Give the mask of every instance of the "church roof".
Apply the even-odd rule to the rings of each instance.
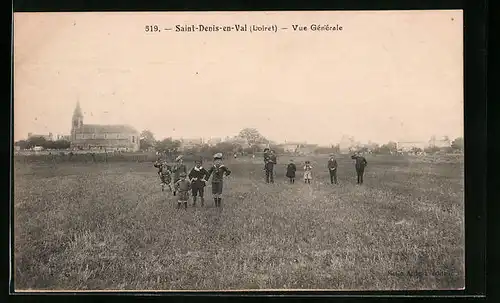
[[[138,133],[136,129],[131,126],[127,125],[110,125],[90,124],[85,124],[80,128],[79,133]]]

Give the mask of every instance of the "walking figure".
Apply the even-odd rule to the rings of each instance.
[[[192,188],[193,206],[196,206],[197,196],[199,196],[201,201],[201,206],[204,206],[204,188],[206,185],[206,178],[208,178],[208,173],[206,169],[202,165],[202,159],[195,161],[195,167],[191,169],[191,170],[188,176],[191,182]]]
[[[311,166],[310,161],[305,161],[304,172],[304,182],[308,184],[310,184],[312,179],[312,164]]]
[[[182,154],[175,159],[176,163],[174,167],[173,166],[174,182],[175,183],[180,179],[180,175],[182,172],[187,174],[187,170],[186,166],[183,162],[183,159]],[[175,197],[176,195],[176,191],[174,187],[174,191],[173,193]]]
[[[363,178],[365,167],[367,166],[367,162],[365,158],[360,155],[356,153],[350,157],[355,160],[355,167],[357,175],[357,184],[363,184]]]
[[[331,184],[337,184],[337,169],[338,165],[336,160],[334,154],[331,154],[329,161],[327,166],[329,171]]]
[[[230,176],[231,172],[222,162],[222,153],[218,153],[214,155],[214,162],[213,166],[209,169],[207,175],[206,180],[207,182],[212,175],[212,192],[216,208],[221,206],[221,198],[223,187],[223,180],[224,176]]]
[[[179,209],[181,206],[181,204],[184,204],[184,208],[187,209],[187,205],[189,196],[189,191],[191,188],[191,182],[186,178],[187,174],[185,172],[181,172],[179,176],[181,178],[175,183],[174,188],[175,186],[175,191],[179,193],[177,208]]]
[[[294,185],[296,172],[297,169],[295,164],[294,163],[293,159],[290,159],[290,163],[288,164],[287,169],[286,175],[289,179],[289,183]]]

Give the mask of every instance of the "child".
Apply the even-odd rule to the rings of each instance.
[[[177,162],[173,169],[174,177],[174,183],[175,183],[180,179],[180,175],[183,171],[186,175],[187,171],[185,164],[183,164],[183,159],[182,155],[181,155],[177,157],[175,161]],[[176,195],[176,191],[174,188],[174,193],[173,191],[174,196]]]
[[[306,183],[310,184],[312,179],[312,167],[309,160],[305,162],[304,171],[304,179],[305,183]]]
[[[166,160],[165,162],[163,162],[160,168],[160,177],[162,189],[163,192],[164,190],[165,185],[168,185],[170,193],[171,191],[172,193],[171,180],[171,167],[167,164]]]
[[[288,163],[286,175],[289,179],[290,184],[294,184],[296,171],[296,166],[293,162],[293,159],[291,159],[289,165]]]
[[[206,185],[205,179],[208,173],[202,166],[202,159],[195,161],[195,167],[191,169],[191,170],[188,176],[192,186],[193,206],[197,205],[196,204],[197,197],[199,194],[201,201],[201,206],[204,206],[204,188]]]
[[[172,192],[170,182],[171,184],[171,168],[166,162],[159,159],[154,163],[154,167],[158,168],[158,173],[160,180],[160,184],[163,192],[164,190],[164,186],[167,185],[169,186],[170,192],[171,190]]]
[[[337,168],[338,166],[337,161],[334,154],[331,154],[327,166],[329,171],[331,184],[337,184]]]
[[[180,179],[175,183],[175,191],[179,193],[178,203],[177,208],[180,208],[182,203],[184,204],[184,208],[187,209],[187,204],[189,195],[189,191],[191,188],[191,183],[190,181],[186,179],[187,174],[185,172],[181,172],[179,175]]]
[[[221,197],[223,186],[223,179],[224,175],[229,176],[231,172],[222,162],[222,153],[218,153],[214,155],[214,164],[208,171],[207,176],[205,180],[208,180],[213,174],[212,181],[212,193],[214,198],[215,206],[220,208],[221,204]]]

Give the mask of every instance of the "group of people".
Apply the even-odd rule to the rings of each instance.
[[[189,193],[191,190],[193,202],[193,206],[196,206],[197,198],[200,197],[201,206],[204,206],[204,189],[208,181],[212,176],[212,191],[215,207],[221,207],[222,199],[223,182],[224,176],[229,176],[231,173],[230,169],[225,166],[222,161],[222,154],[218,153],[213,156],[214,161],[212,166],[207,171],[203,166],[202,159],[195,161],[195,165],[187,174],[187,168],[183,161],[183,156],[178,156],[175,161],[175,165],[172,167],[165,161],[160,160],[156,161],[154,165],[158,170],[158,175],[160,176],[162,191],[168,186],[169,190],[174,196],[178,196],[178,200],[177,209],[183,205],[186,210],[189,198]],[[172,180],[171,175],[174,175],[173,189],[171,185]]]
[[[274,150],[267,148],[264,151],[264,167],[266,178],[266,183],[274,183],[274,168],[277,163],[277,158]],[[355,161],[355,167],[357,175],[357,184],[363,184],[364,170],[368,163],[364,157],[357,153],[356,153],[350,157]],[[329,172],[331,184],[338,184],[337,177],[337,172],[338,164],[334,154],[331,154],[327,164],[327,168]],[[297,167],[295,164],[293,159],[290,159],[290,162],[287,167],[286,174],[290,184],[294,184],[295,182]],[[305,161],[304,168],[304,173],[303,175],[305,183],[310,184],[312,180],[312,170],[313,168],[310,161]]]
[[[174,196],[178,196],[178,201],[177,208],[181,208],[182,204],[186,210],[188,203],[190,190],[193,201],[191,205],[196,206],[198,197],[200,198],[201,206],[204,206],[204,189],[209,179],[212,178],[212,191],[215,207],[221,207],[224,176],[230,176],[231,170],[222,163],[223,156],[220,152],[213,156],[213,164],[208,170],[204,168],[201,159],[195,161],[195,166],[188,172],[182,156],[178,156],[175,160],[175,165],[171,166],[164,160],[159,159],[153,164],[158,170],[158,174],[160,178],[162,191],[168,186],[169,191],[173,193]],[[266,183],[274,183],[274,168],[277,163],[277,157],[274,151],[267,148],[264,151],[264,166]],[[357,184],[363,184],[363,180],[364,170],[367,165],[366,159],[359,154],[355,154],[350,157],[355,161],[355,166],[357,174]],[[337,172],[338,164],[333,153],[329,159],[327,164],[327,168],[329,172],[331,184],[337,184]],[[295,183],[297,167],[292,158],[287,167],[286,176],[291,184]],[[310,161],[305,161],[304,170],[304,182],[309,185],[312,180],[312,166]],[[172,174],[173,176],[173,188],[172,185]]]

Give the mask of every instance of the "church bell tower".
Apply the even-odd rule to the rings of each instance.
[[[83,116],[80,105],[79,101],[77,101],[76,107],[73,113],[72,120],[71,134],[71,138],[73,142],[76,140],[76,136],[77,130],[83,126]]]

